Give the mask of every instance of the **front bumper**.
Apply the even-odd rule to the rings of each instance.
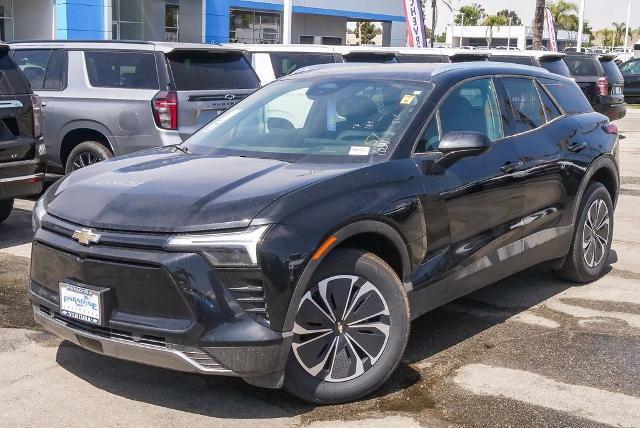
[[[246,282],[255,281],[256,272],[240,275],[215,269],[200,254],[166,252],[154,247],[153,236],[104,231],[99,245],[84,246],[70,238],[76,226],[46,215],[34,237],[29,295],[34,309],[34,319],[46,329],[59,336],[94,352],[150,365],[194,373],[238,376],[255,385],[274,388],[280,387],[291,344],[291,333],[276,331],[270,328],[268,318],[237,294],[234,281]],[[108,289],[105,299],[106,316],[100,326],[61,316],[58,283],[68,281]]]

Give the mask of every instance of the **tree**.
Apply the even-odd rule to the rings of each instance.
[[[368,21],[361,21],[356,24],[355,34],[357,34],[360,40],[359,43],[361,45],[365,45],[372,44],[376,36],[380,34],[381,31],[372,23]]]
[[[480,5],[476,3],[470,5],[462,6],[459,11],[459,13],[455,18],[455,24],[459,25],[463,24],[462,19],[464,16],[464,25],[474,26],[478,25],[480,20],[485,16],[485,9]]]
[[[599,35],[602,39],[602,44],[605,46],[610,46],[612,45],[614,41],[615,35],[614,31],[610,29],[605,29],[598,32]]]
[[[623,41],[626,29],[626,24],[622,22],[618,23],[615,22],[611,25],[613,25],[613,45],[615,46],[619,46],[623,44]]]
[[[486,17],[483,21],[483,25],[488,27],[487,30],[487,45],[490,50],[492,47],[493,32],[494,28],[499,31],[500,25],[508,25],[508,20],[505,16],[491,15]]]
[[[541,50],[542,48],[543,28],[544,24],[544,20],[545,0],[536,0],[536,6],[534,15],[533,36],[533,44],[532,48],[535,50]]]
[[[577,31],[579,19],[577,15],[578,11],[578,7],[576,3],[566,0],[559,0],[556,2],[551,2],[547,5],[552,15],[555,26],[559,29],[571,31]]]
[[[522,24],[522,22],[520,18],[515,11],[511,11],[507,9],[503,9],[497,13],[497,16],[502,16],[506,18],[508,24],[509,19],[511,19],[511,25],[516,26],[518,26]]]

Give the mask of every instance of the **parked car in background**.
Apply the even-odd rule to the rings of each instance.
[[[315,403],[346,402],[372,393],[387,380],[400,362],[408,340],[411,320],[437,307],[526,268],[548,261],[565,280],[591,282],[605,273],[613,233],[614,209],[619,192],[617,128],[603,115],[595,113],[574,81],[536,68],[499,63],[479,62],[462,64],[317,65],[303,69],[263,87],[199,131],[178,148],[158,148],[103,162],[66,176],[47,191],[34,208],[34,238],[29,293],[36,322],[61,337],[96,353],[199,374],[239,376],[255,386],[286,389],[296,396]],[[287,110],[272,110],[273,103]]]
[[[615,54],[601,54],[597,55],[581,53],[569,53],[564,59],[572,75],[595,110],[607,116],[613,121],[625,117],[627,106],[624,100],[624,78],[614,60]]]
[[[624,79],[624,91],[625,99],[630,102],[640,102],[640,58],[633,58],[619,66],[619,67]]]
[[[28,81],[10,56],[10,47],[6,44],[0,44],[0,224],[8,218],[13,208],[14,198],[39,194],[43,188],[46,149],[42,137],[42,129],[43,119],[41,102],[38,96],[33,93]]]
[[[225,46],[240,48],[246,51],[246,58],[251,64],[258,76],[262,85],[264,85],[283,76],[290,74],[298,69],[313,65],[342,62],[341,56],[334,53],[334,49],[330,46],[314,45],[292,45],[270,44],[244,45],[229,44]]]
[[[110,42],[38,41],[12,44],[13,58],[29,80],[34,91],[42,97],[45,114],[44,134],[51,173],[66,173],[108,158],[151,147],[174,145],[180,143],[205,124],[259,87],[259,79],[244,56],[245,51],[239,48],[194,44],[150,42]]]
[[[538,67],[543,68],[553,73],[566,77],[571,77],[571,73],[563,59],[566,55],[563,53],[547,51],[539,51],[530,50],[526,51],[506,51],[492,52],[489,58],[490,61],[499,62],[513,63]]]

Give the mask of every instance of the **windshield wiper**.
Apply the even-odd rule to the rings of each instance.
[[[190,152],[188,148],[183,146],[179,144],[175,145],[173,145],[173,149],[174,148],[186,154],[189,154]]]

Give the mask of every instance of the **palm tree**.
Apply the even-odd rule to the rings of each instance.
[[[534,16],[533,37],[533,49],[538,50],[542,50],[542,43],[544,20],[545,0],[536,0],[536,7]]]
[[[494,27],[499,31],[500,26],[508,24],[508,19],[504,16],[495,15],[491,15],[484,18],[483,25],[487,26],[487,45],[490,50],[492,46],[493,33]]]
[[[612,24],[614,28],[613,33],[614,34],[613,43],[614,46],[619,46],[623,44],[623,40],[626,29],[626,24],[622,22],[618,23],[615,22]]]
[[[559,0],[556,2],[552,2],[547,5],[553,18],[554,22],[559,29],[573,31],[577,30],[578,19],[577,15],[578,11],[578,7],[576,3],[566,0]]]

